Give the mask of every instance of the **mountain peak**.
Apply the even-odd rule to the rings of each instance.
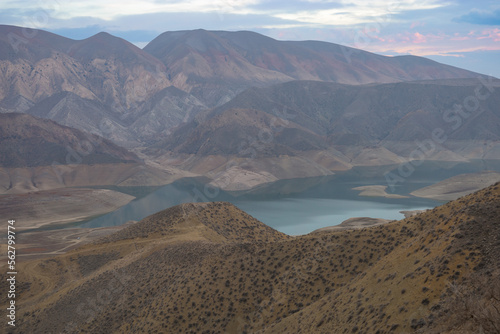
[[[184,235],[187,239],[198,240],[205,240],[218,243],[245,242],[268,242],[288,239],[288,236],[269,227],[228,202],[213,202],[211,203],[188,203],[175,206],[152,215],[129,227],[101,240],[100,242],[113,242],[126,239],[163,237]]]
[[[110,38],[108,37],[115,38],[119,38],[112,35],[107,32],[103,31],[100,32],[90,37],[91,38],[95,37],[104,38]]]

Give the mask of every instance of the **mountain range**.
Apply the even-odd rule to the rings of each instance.
[[[500,100],[500,80],[414,56],[387,57],[331,43],[312,41],[280,41],[249,31],[234,32],[201,30],[164,32],[142,49],[107,33],[100,33],[83,40],[73,40],[41,30],[32,30],[28,36],[23,27],[0,26],[0,113],[24,113],[103,137],[132,151],[143,160],[156,166],[173,167],[212,178],[216,184],[228,189],[241,189],[278,179],[324,175],[358,166],[399,164],[418,157],[419,143],[431,140],[435,129],[447,139],[424,152],[425,159],[460,161],[500,158],[499,138],[500,120],[497,106]],[[15,145],[24,145],[22,140]]]
[[[183,169],[206,174],[214,178],[216,184],[231,188],[246,187],[234,181],[222,181],[236,178],[233,165],[257,174],[256,178],[265,183],[271,176],[278,179],[324,175],[358,166],[368,166],[398,164],[416,160],[469,161],[473,159],[498,159],[500,155],[500,114],[497,107],[500,102],[500,81],[494,81],[490,87],[495,91],[473,112],[466,111],[463,118],[456,110],[457,106],[463,109],[463,100],[471,97],[482,82],[475,79],[460,80],[424,81],[356,86],[314,81],[294,81],[262,88],[250,88],[241,93],[229,102],[197,117],[174,130],[170,136],[149,148],[150,154],[158,156],[158,161],[170,161]],[[441,135],[435,139],[436,130]]]
[[[54,222],[72,222],[108,212],[151,190],[136,186],[160,186],[184,177],[204,176],[204,195],[211,189],[267,191],[255,186],[279,180],[327,175],[361,166],[386,166],[381,169],[398,171],[400,177],[426,160],[466,162],[500,160],[500,80],[414,56],[387,57],[339,45],[315,41],[279,41],[254,33],[199,30],[164,32],[142,49],[127,41],[103,32],[82,40],[72,40],[46,31],[0,25],[0,211],[7,217],[21,216],[15,240],[20,245],[16,267],[16,332],[23,333],[415,333],[499,333],[500,217],[500,183],[400,221],[382,222],[368,228],[329,228],[294,237],[275,230],[229,203],[184,203],[123,226],[110,228],[50,230]],[[484,176],[459,177],[435,186],[450,196],[449,182],[465,193]],[[9,291],[7,269],[0,272],[0,290]],[[322,181],[315,179],[295,180],[301,190]],[[293,186],[278,183],[270,186],[287,195]],[[425,187],[419,192],[434,195],[435,189]],[[385,186],[378,185],[376,193],[385,193]],[[7,294],[1,294],[0,302],[9,302]],[[4,333],[13,330],[3,321]],[[32,231],[41,225],[49,231]],[[0,245],[6,255],[7,242]]]
[[[406,219],[368,228],[318,232],[306,235],[291,237],[270,228],[229,203],[189,203],[167,209],[109,235],[59,256],[18,262],[16,309],[23,310],[16,323],[18,332],[55,333],[71,332],[114,333],[180,332],[185,333],[454,333],[499,333],[500,227],[496,220],[499,215],[500,188],[498,184]],[[3,270],[0,288],[8,290],[6,275]],[[8,295],[2,294],[2,304]]]

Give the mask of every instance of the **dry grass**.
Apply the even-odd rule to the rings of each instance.
[[[292,238],[273,230],[228,203],[186,204],[163,211],[115,234],[56,258],[25,263],[20,269],[18,277],[22,291],[19,300],[23,312],[19,319],[19,328],[25,332],[48,333],[63,332],[104,333],[339,333],[477,332],[495,333],[498,323],[498,290],[499,282],[500,236],[498,220],[500,216],[500,188],[499,184],[419,215],[400,221],[364,229],[326,232]]]

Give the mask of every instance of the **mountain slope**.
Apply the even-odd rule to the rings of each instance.
[[[266,329],[264,333],[280,332],[284,329],[291,333],[331,332],[341,328],[351,332],[418,332],[454,333],[461,331],[468,333],[482,332],[495,334],[500,328],[499,298],[500,294],[500,225],[496,217],[500,214],[500,208],[497,203],[500,198],[500,183],[412,218],[388,225],[375,232],[384,235],[392,228],[399,236],[395,239],[390,234],[386,236],[386,256],[347,285],[338,289],[336,294],[327,296],[287,319]]]
[[[144,50],[161,60],[168,68],[168,72],[176,86],[193,94],[197,97],[211,95],[208,105],[219,105],[245,88],[295,80],[311,80],[352,84],[381,83],[420,80],[479,77],[471,72],[438,63],[424,58],[407,56],[401,57],[387,57],[331,43],[311,41],[298,42],[280,41],[249,31],[232,32],[220,31],[201,30],[165,32],[149,43]],[[220,90],[226,91],[226,95],[221,94]]]
[[[101,33],[81,41],[72,40],[40,30],[0,25],[0,39],[4,50],[0,58],[1,76],[0,99],[19,95],[35,103],[42,99],[63,91],[72,92],[83,98],[97,99],[119,111],[141,101],[170,84],[163,71],[164,65],[156,59],[130,43],[124,40],[105,33]]]
[[[34,30],[18,27],[0,25],[0,42],[4,47],[0,56],[0,112],[27,112],[33,115],[55,120],[65,125],[102,135],[122,145],[138,146],[141,141],[126,128],[137,119],[130,119],[130,113],[141,108],[145,102],[171,84],[165,73],[165,67],[159,60],[126,41],[106,33],[100,33],[83,40],[75,41],[40,30]],[[107,127],[113,131],[103,131]],[[91,115],[87,114],[88,109],[92,111]]]
[[[157,37],[142,50],[122,39],[103,32],[82,40],[72,40],[40,30],[0,25],[0,112],[25,112],[103,136],[122,146],[132,148],[148,146],[162,140],[175,128],[191,120],[198,114],[210,108],[223,105],[245,89],[298,80],[309,80],[355,84],[398,82],[428,79],[477,78],[481,75],[417,57],[386,57],[329,43],[311,41],[297,42],[278,41],[252,32],[231,32],[202,30],[167,32]]]
[[[191,177],[195,174],[178,170],[167,166],[160,169],[143,164],[137,155],[99,136],[61,125],[49,120],[39,118],[24,114],[8,113],[0,113],[0,194],[8,193],[16,194],[67,187],[78,187],[112,185],[130,186],[163,185],[182,177]]]
[[[302,125],[319,134],[338,136],[342,134],[356,134],[369,143],[376,143],[382,140],[408,141],[428,139],[433,126],[456,126],[455,120],[446,122],[447,117],[442,113],[454,110],[454,105],[464,105],[464,100],[474,98],[476,89],[482,93],[489,93],[488,88],[494,91],[483,101],[479,101],[480,109],[476,113],[489,117],[488,121],[469,122],[450,138],[463,140],[470,139],[478,139],[480,133],[489,134],[496,133],[500,115],[495,107],[499,100],[500,81],[492,80],[486,88],[480,80],[468,79],[470,80],[426,81],[360,86],[344,85],[322,82],[298,81],[270,86],[265,88],[254,88],[246,90],[231,101],[216,109],[213,113],[218,113],[228,109],[238,108],[257,109],[289,120]],[[419,119],[418,114],[423,112],[428,115]],[[498,140],[495,136],[489,139]],[[472,116],[473,112],[466,111]]]
[[[0,167],[25,167],[48,166],[54,163],[61,164],[80,163],[84,164],[134,162],[140,161],[137,156],[103,138],[74,129],[60,125],[52,121],[37,118],[23,114],[0,114],[0,139],[2,143],[0,155]]]
[[[26,313],[19,318],[18,328],[25,331],[54,332],[82,330],[97,333],[146,332],[266,332],[270,333],[381,332],[412,333],[417,331],[451,333],[461,329],[472,332],[496,333],[500,319],[498,300],[500,291],[494,289],[500,285],[500,226],[495,218],[499,216],[500,183],[419,215],[400,221],[365,229],[320,233],[290,238],[264,226],[227,203],[186,204],[163,211],[94,244],[85,246],[55,258],[24,263],[19,269],[20,305]]]
[[[500,114],[496,106],[500,103],[500,81],[494,79],[485,86],[482,81],[473,79],[458,80],[424,81],[357,86],[313,81],[296,81],[264,87],[245,90],[229,102],[208,112],[200,114],[191,121],[175,129],[169,137],[151,146],[149,154],[158,156],[158,161],[177,159],[179,168],[200,172],[214,178],[234,179],[229,170],[236,166],[253,173],[271,175],[278,179],[322,175],[356,166],[390,165],[423,158],[431,160],[467,161],[471,159],[498,159],[500,150]],[[478,100],[475,91],[486,94],[487,98]],[[476,109],[472,109],[465,101],[477,101]],[[278,166],[286,166],[289,172],[284,174]],[[232,188],[231,182],[220,186]],[[435,140],[435,131],[442,134]],[[261,177],[264,182],[269,177]]]

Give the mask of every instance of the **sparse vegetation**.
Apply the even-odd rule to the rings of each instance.
[[[292,238],[269,228],[228,203],[186,204],[160,212],[115,234],[56,258],[25,263],[19,276],[21,291],[19,302],[24,314],[19,320],[20,330],[41,333],[48,332],[139,333],[316,333],[390,333],[427,332],[454,333],[458,331],[498,333],[500,319],[500,258],[499,227],[496,218],[500,216],[500,188],[498,184],[486,190],[462,198],[430,211],[400,221],[358,230],[329,231]]]

